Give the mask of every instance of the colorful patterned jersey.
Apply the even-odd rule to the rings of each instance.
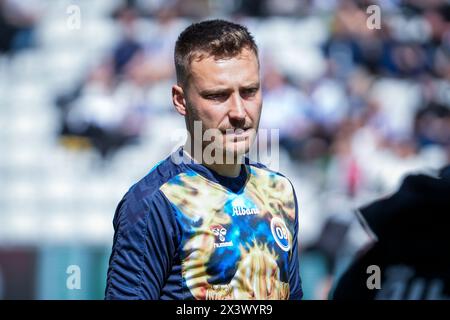
[[[297,235],[298,224],[297,201],[293,187],[287,178],[257,163],[252,163],[247,159],[242,166],[239,176],[235,178],[221,176],[204,166],[193,162],[180,147],[176,152],[184,161],[174,161],[171,155],[155,167],[147,176],[130,188],[119,204],[113,222],[115,231],[112,252],[109,264],[105,299],[301,299],[303,295],[299,270]]]

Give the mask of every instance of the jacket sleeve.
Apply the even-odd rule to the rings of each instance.
[[[105,294],[105,299],[159,299],[160,293],[171,270],[172,264],[177,248],[178,236],[176,222],[171,205],[162,193],[158,191],[151,195],[150,199],[143,197],[140,191],[130,190],[124,197],[117,207],[113,223],[114,227],[114,236],[111,257],[110,255]]]
[[[298,209],[297,198],[294,189],[293,189],[295,205],[295,213],[294,234],[292,244],[292,251],[289,264],[289,276],[290,298],[292,300],[301,300],[303,296],[302,281],[300,276],[299,263],[299,255],[298,232]]]

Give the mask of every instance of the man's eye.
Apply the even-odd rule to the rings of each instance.
[[[259,88],[250,88],[252,89],[247,89],[243,90],[241,94],[244,96],[250,97],[255,95],[257,93],[258,89]]]
[[[211,94],[206,96],[206,99],[213,100],[222,100],[226,99],[226,95],[224,94]]]

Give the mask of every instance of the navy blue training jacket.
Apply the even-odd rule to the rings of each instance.
[[[232,178],[221,176],[202,165],[193,162],[181,148],[156,166],[149,174],[129,189],[117,207],[113,223],[115,231],[107,278],[105,299],[301,299],[303,295],[299,270],[299,257],[297,237],[298,229],[298,207],[294,189],[288,179],[258,163],[251,163],[247,158],[238,177]]]

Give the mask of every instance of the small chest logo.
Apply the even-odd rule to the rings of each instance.
[[[248,208],[241,206],[233,206],[233,212],[232,216],[236,216],[253,215],[259,215],[259,210],[257,207],[253,208]]]
[[[227,242],[225,241],[226,239],[227,229],[225,228],[221,225],[214,225],[210,227],[210,229],[215,237],[216,241],[214,244],[214,248],[226,247],[233,246],[232,240]]]
[[[284,251],[289,251],[291,247],[289,239],[289,233],[287,228],[283,220],[279,217],[274,217],[271,221],[271,231],[274,238],[279,247]]]

